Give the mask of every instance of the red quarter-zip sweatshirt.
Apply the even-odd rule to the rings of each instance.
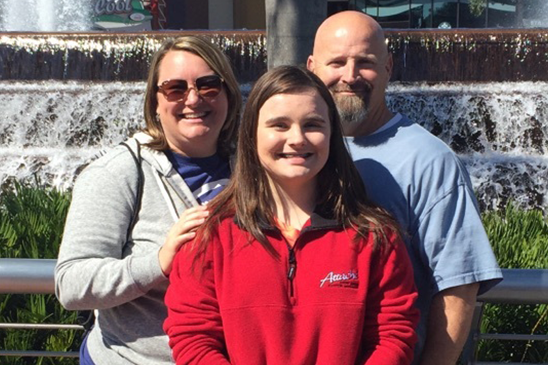
[[[389,242],[382,244],[380,249],[373,249],[373,235],[356,245],[353,241],[356,231],[345,229],[335,222],[313,214],[301,232],[292,249],[277,229],[265,230],[268,239],[279,255],[279,259],[274,258],[256,241],[249,242],[249,234],[239,228],[232,218],[222,222],[207,249],[204,266],[192,271],[193,256],[187,246],[178,253],[175,259],[165,300],[168,310],[168,315],[163,328],[169,336],[174,358],[178,364],[241,364],[245,365],[334,364],[402,365],[411,363],[416,336],[414,329],[418,321],[418,312],[413,305],[417,296],[414,285],[412,268],[404,245],[395,234],[389,233]]]

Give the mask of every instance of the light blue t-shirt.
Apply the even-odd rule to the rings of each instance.
[[[502,273],[496,261],[481,221],[479,211],[467,170],[461,161],[446,144],[417,124],[398,113],[389,123],[389,127],[365,137],[347,138],[349,150],[364,182],[369,198],[389,211],[396,219],[408,235],[404,239],[414,267],[415,279],[419,295],[417,305],[421,312],[421,319],[417,330],[419,338],[414,354],[421,354],[424,343],[426,324],[432,298],[438,292],[452,287],[479,282],[480,286],[479,293],[483,293],[498,283],[502,278]]]

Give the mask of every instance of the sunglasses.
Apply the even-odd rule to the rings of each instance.
[[[195,87],[189,87],[187,80],[166,80],[158,86],[159,90],[169,102],[178,102],[183,100],[187,97],[190,90],[193,89],[202,97],[210,98],[218,95],[221,91],[224,80],[219,75],[208,75],[206,76],[200,77],[195,80]]]

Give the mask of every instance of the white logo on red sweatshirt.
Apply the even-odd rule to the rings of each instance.
[[[332,271],[326,275],[326,277],[320,280],[320,288],[326,284],[329,286],[347,287],[354,288],[358,287],[359,282],[358,273],[355,271],[350,271],[346,273],[336,273]]]

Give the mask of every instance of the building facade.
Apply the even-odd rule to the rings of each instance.
[[[164,24],[160,24],[160,29],[175,29],[179,30],[190,29],[205,29],[216,30],[239,29],[265,29],[265,6],[264,1],[260,0],[170,0],[159,0],[165,4],[164,10],[166,20]]]
[[[362,11],[376,18],[384,27],[395,28],[511,28],[527,28],[546,27],[545,23],[548,13],[548,0],[542,0],[350,0],[344,2],[349,8]]]
[[[431,28],[539,28],[548,26],[544,20],[548,18],[548,0],[328,0],[326,13],[330,14],[349,9],[362,11],[376,18],[383,27],[412,29]],[[263,0],[159,0],[165,16],[165,22],[160,22],[160,28],[165,29],[265,29],[265,5]]]

